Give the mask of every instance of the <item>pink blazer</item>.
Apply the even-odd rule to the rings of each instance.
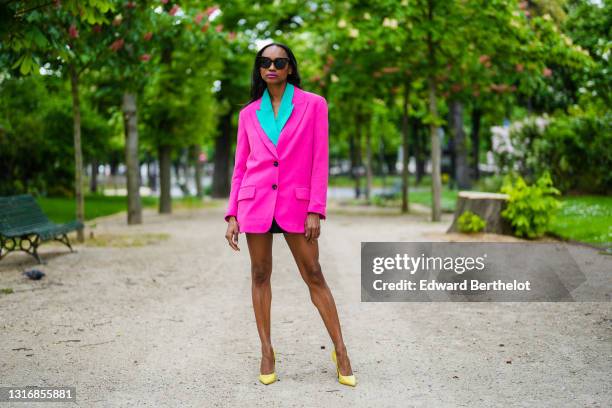
[[[267,232],[271,226],[273,217],[286,232],[303,233],[308,212],[318,213],[321,220],[326,218],[326,205],[328,182],[328,107],[324,97],[295,87],[292,102],[294,106],[290,117],[282,129],[276,147],[270,140],[259,123],[256,113],[261,104],[261,98],[244,107],[239,114],[235,162],[228,205],[224,218],[227,222],[230,215],[236,216],[240,232],[259,233]]]

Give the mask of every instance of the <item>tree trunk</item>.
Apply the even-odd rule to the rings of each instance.
[[[472,110],[471,120],[472,124],[471,134],[472,156],[472,174],[474,179],[476,180],[480,179],[479,168],[478,163],[479,165],[480,138],[480,128],[482,113],[478,107],[474,107]]]
[[[220,119],[220,131],[218,136],[215,140],[214,169],[212,184],[212,189],[211,193],[212,197],[228,197],[230,191],[231,181],[231,177],[230,170],[233,166],[230,154],[232,128],[231,123],[233,112],[231,111]]]
[[[441,146],[440,139],[438,135],[436,123],[432,121],[430,124],[431,150],[431,163],[432,169],[431,174],[432,182],[432,212],[431,221],[441,221],[441,167]],[[434,76],[429,76],[429,109],[433,120],[438,118],[437,108],[436,93],[435,89],[436,87]]]
[[[384,139],[383,135],[379,135],[379,142],[378,157],[380,172],[382,179],[382,183],[383,189],[386,189],[387,185],[386,184],[386,176],[388,172],[387,169],[384,152]]]
[[[465,133],[463,127],[463,107],[461,102],[457,100],[452,100],[451,109],[453,120],[452,122],[453,130],[455,153],[456,160],[455,165],[456,165],[455,170],[457,185],[459,189],[471,189],[471,183],[469,171],[468,156]]]
[[[351,164],[350,166],[351,176],[354,180],[355,198],[359,198],[360,194],[359,178],[358,174],[357,163],[357,154],[356,141],[360,127],[359,120],[359,115],[355,113],[355,125],[354,132],[351,132],[349,139],[349,152]]]
[[[512,229],[511,225],[506,219],[501,216],[501,213],[505,207],[509,196],[505,194],[467,191],[460,191],[458,195],[454,218],[453,222],[446,232],[460,232],[458,222],[458,218],[466,211],[470,211],[476,214],[486,222],[483,232],[512,235]]]
[[[359,127],[359,131],[357,132],[356,143],[355,145],[357,170],[357,179],[356,179],[358,191],[359,191],[359,196],[363,195],[362,194],[362,189],[361,185],[363,172],[363,153],[362,148],[363,134],[363,130],[364,118],[362,114],[360,114]]]
[[[420,119],[415,117],[412,121],[412,131],[414,143],[413,142],[414,150],[414,154],[416,166],[416,184],[419,185],[425,173],[425,167],[426,147],[424,138],[421,131],[421,124]]]
[[[202,198],[204,194],[202,182],[202,164],[200,160],[200,156],[202,151],[200,144],[196,144],[192,146],[192,155],[195,161],[194,166],[195,179],[196,193],[197,197]]]
[[[357,113],[356,128],[354,150],[355,155],[353,168],[355,176],[355,194],[356,198],[360,198],[362,193],[361,188],[361,150],[362,128],[363,120],[362,115],[359,113]]]
[[[449,175],[449,179],[448,186],[450,189],[454,189],[456,185],[456,155],[454,134],[452,113],[451,104],[447,104],[449,105],[449,113],[448,111],[449,118],[446,125],[441,126],[444,135],[449,135],[448,139],[448,143],[446,146],[442,145],[442,154],[443,156],[446,150],[450,160],[450,164],[447,170]]]
[[[140,161],[138,161],[137,172],[138,191],[140,197],[140,187],[143,186],[143,180],[142,176],[141,165]],[[138,155],[137,157],[139,157]]]
[[[367,119],[367,124],[365,129],[366,135],[366,191],[365,193],[368,204],[370,201],[373,182],[372,166],[372,158],[371,135],[371,116]]]
[[[175,163],[175,171],[177,183],[184,197],[190,196],[190,192],[188,187],[189,169],[187,164],[188,162],[188,149],[183,147],[180,150],[179,156]]]
[[[118,167],[119,163],[114,159],[112,159],[110,163],[110,172],[111,176],[117,176],[118,174]]]
[[[147,159],[147,184],[151,191],[153,192],[157,191],[157,182],[156,177],[157,173],[156,168],[156,162],[149,151],[146,155]]]
[[[73,105],[73,132],[74,146],[75,168],[75,189],[76,211],[76,219],[84,223],[84,207],[83,184],[83,160],[81,142],[81,117],[79,91],[79,80],[77,71],[75,65],[70,65],[71,88]],[[77,242],[84,242],[84,232],[82,228],[77,229]]]
[[[90,165],[91,167],[90,188],[90,192],[93,193],[97,193],[98,179],[98,166],[99,164],[97,159],[93,158]]]
[[[123,106],[124,122],[126,142],[125,151],[126,159],[127,193],[128,202],[127,219],[128,225],[138,224],[142,224],[142,210],[140,194],[140,174],[138,151],[137,109],[136,100],[136,94],[129,92],[125,92],[123,96]]]
[[[159,146],[158,151],[160,174],[160,190],[159,213],[162,214],[169,214],[172,212],[171,189],[171,147],[167,145]]]
[[[438,116],[436,94],[436,82],[434,74],[436,63],[435,53],[431,29],[427,35],[429,71],[428,78],[429,106],[429,112],[431,117],[430,128],[431,145],[432,187],[432,221],[441,221],[441,179],[440,175],[441,155],[440,141],[437,130],[437,123]],[[428,19],[430,24],[433,24],[433,1],[428,0]]]
[[[409,186],[409,172],[408,168],[409,158],[409,113],[408,108],[409,102],[410,82],[405,80],[404,87],[403,101],[402,128],[402,199],[401,212],[405,213],[409,212],[408,192]]]

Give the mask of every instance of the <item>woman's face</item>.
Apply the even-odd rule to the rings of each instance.
[[[281,84],[287,80],[287,76],[292,73],[292,68],[288,62],[285,67],[281,69],[277,69],[273,63],[267,68],[260,67],[260,75],[267,84]],[[274,61],[277,58],[288,58],[288,55],[282,47],[274,46],[269,46],[263,51],[262,57],[267,57]]]

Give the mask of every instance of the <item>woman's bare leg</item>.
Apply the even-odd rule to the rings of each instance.
[[[312,243],[308,243],[303,233],[285,233],[284,235],[303,279],[309,288],[311,300],[318,310],[335,347],[339,369],[342,375],[353,375],[352,371],[344,342],[342,336],[340,324],[334,299],[323,275],[319,260],[318,240]]]
[[[257,234],[246,233],[247,242],[251,260],[252,294],[252,300],[256,320],[257,328],[261,342],[262,358],[260,368],[260,373],[265,374],[269,374],[275,371],[274,362],[273,349],[271,341],[271,318],[270,320],[272,294],[271,289],[272,257],[272,233],[267,233]]]

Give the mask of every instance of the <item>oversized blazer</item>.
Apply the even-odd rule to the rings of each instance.
[[[305,221],[309,212],[319,214],[320,219],[326,219],[326,208],[328,181],[329,148],[328,143],[328,108],[325,98],[317,94],[305,91],[295,86],[292,100],[293,108],[291,114],[281,131],[276,146],[269,138],[258,120],[257,113],[261,106],[262,98],[257,99],[242,109],[239,113],[235,162],[228,205],[224,218],[228,222],[231,215],[236,216],[240,232],[259,233],[267,232],[270,228],[274,217],[281,228],[288,232],[299,233],[305,232]]]

